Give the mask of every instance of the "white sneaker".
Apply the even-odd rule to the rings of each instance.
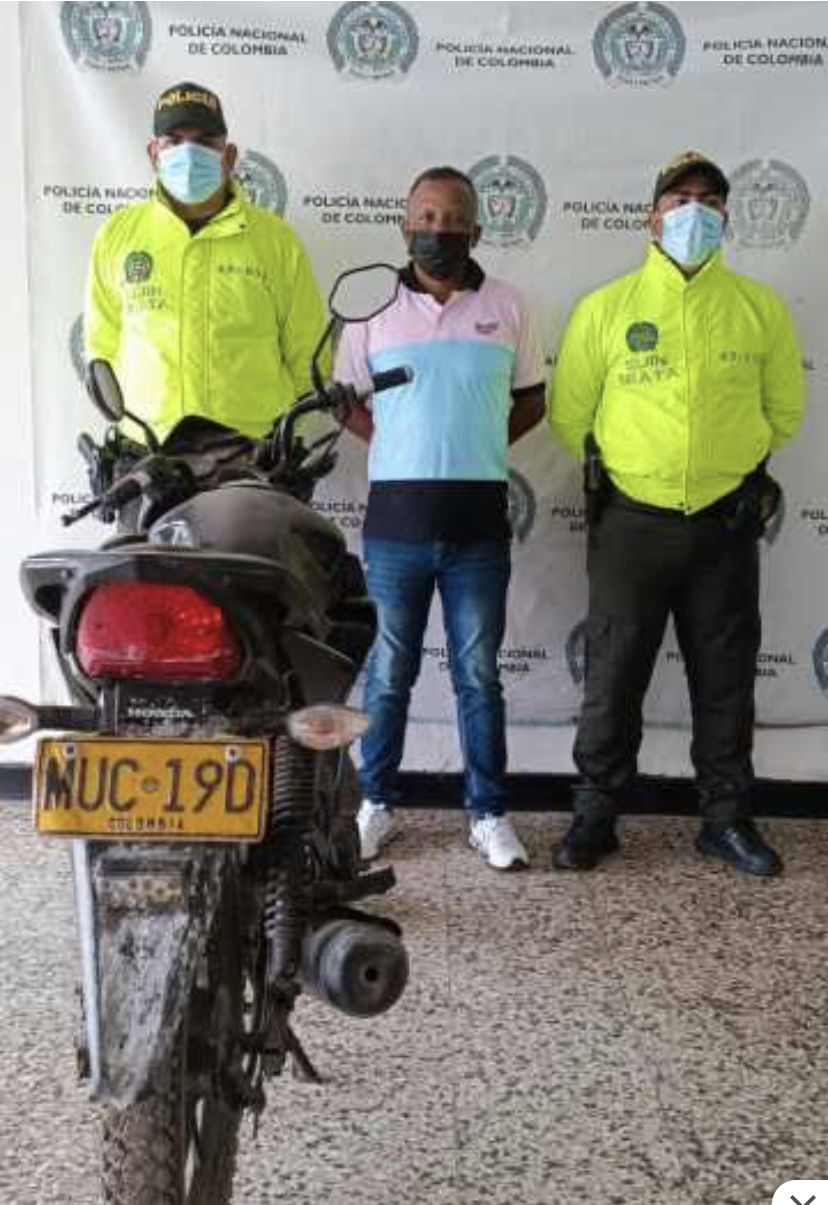
[[[402,826],[395,813],[384,806],[375,804],[368,800],[363,800],[356,818],[360,837],[361,855],[364,860],[371,860],[378,856],[381,849],[400,833]]]
[[[469,844],[482,855],[491,867],[500,870],[516,870],[528,867],[529,861],[527,852],[517,835],[511,821],[505,816],[488,816],[472,821],[469,832]]]

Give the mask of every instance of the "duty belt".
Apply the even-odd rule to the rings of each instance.
[[[629,496],[608,480],[606,484],[606,503],[620,508],[643,513],[669,517],[684,521],[693,521],[733,513],[741,497],[744,483],[735,490],[723,496],[708,506],[689,514],[680,508],[664,507],[640,501]]]

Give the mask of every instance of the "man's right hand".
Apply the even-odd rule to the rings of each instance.
[[[343,415],[335,411],[336,418],[350,431],[365,442],[370,443],[374,430],[372,414],[366,404],[360,401],[347,407],[347,413]]]

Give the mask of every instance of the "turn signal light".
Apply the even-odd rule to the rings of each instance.
[[[290,735],[297,743],[307,748],[320,751],[346,747],[366,732],[371,722],[368,716],[352,708],[334,705],[316,705],[291,713],[287,720],[287,728]]]
[[[10,744],[26,738],[39,729],[39,719],[37,709],[20,698],[9,696],[0,696],[0,744]]]

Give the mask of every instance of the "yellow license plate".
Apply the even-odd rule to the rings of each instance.
[[[83,736],[40,740],[38,746],[34,780],[34,806],[37,832],[45,835],[150,841],[259,841],[264,834],[269,793],[269,750],[267,741],[225,738],[199,742],[140,738],[127,740]]]

